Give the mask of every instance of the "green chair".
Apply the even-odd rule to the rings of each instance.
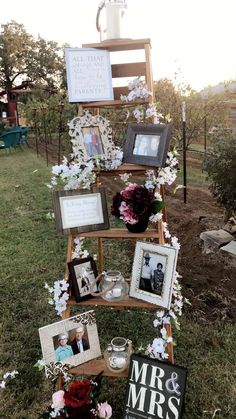
[[[21,145],[26,144],[29,148],[28,139],[28,133],[29,129],[28,127],[24,127],[18,126],[19,127],[15,127],[11,129],[11,132],[20,132],[20,142],[19,144]]]
[[[7,148],[10,153],[11,149],[11,148],[15,148],[18,145],[20,145],[20,138],[21,134],[19,130],[17,131],[11,131],[3,132],[0,136],[0,141],[4,142],[0,144],[0,150],[3,149],[7,150]]]
[[[20,144],[26,144],[29,148],[28,139],[28,134],[29,128],[27,127],[20,127],[21,131]]]

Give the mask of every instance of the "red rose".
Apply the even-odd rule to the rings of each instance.
[[[65,406],[70,406],[74,408],[83,407],[81,406],[89,405],[91,402],[91,398],[89,397],[89,393],[90,393],[92,389],[92,385],[90,381],[88,380],[84,380],[80,381],[75,381],[70,385],[68,389],[65,393],[64,398],[65,402]]]

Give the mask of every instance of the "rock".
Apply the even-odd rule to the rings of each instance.
[[[236,222],[234,218],[232,216],[227,223],[223,226],[223,229],[231,234],[236,234]]]
[[[204,245],[208,248],[210,247],[217,248],[217,249],[226,244],[234,240],[234,237],[229,233],[222,229],[218,230],[214,230],[202,232],[199,237],[204,241]]]
[[[236,259],[236,242],[235,240],[228,243],[228,244],[222,247],[221,247],[220,251],[226,252],[229,255]]]

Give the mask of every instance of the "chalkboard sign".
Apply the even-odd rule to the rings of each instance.
[[[66,48],[65,50],[66,68],[69,102],[105,101],[109,100],[113,100],[112,76],[111,72],[110,55],[109,51],[89,48]]]
[[[128,379],[128,384],[126,398],[124,419],[150,419],[154,418],[167,419],[180,419],[182,412],[186,381],[187,370],[184,368],[158,361],[159,360],[133,354],[131,358]]]

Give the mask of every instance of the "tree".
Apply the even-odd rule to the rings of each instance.
[[[212,94],[210,91],[204,94],[196,92],[189,86],[175,87],[172,81],[167,79],[161,79],[154,83],[154,91],[155,99],[157,102],[157,108],[165,115],[169,114],[171,118],[172,128],[172,138],[174,141],[176,146],[180,148],[182,147],[182,103],[185,102],[186,106],[187,119],[186,126],[186,132],[187,146],[194,142],[199,142],[204,135],[204,129],[208,131],[215,125],[227,122],[228,109],[227,100],[227,93],[221,94]]]
[[[51,91],[57,89],[60,85],[64,68],[61,49],[56,42],[51,41],[47,41],[39,37],[35,39],[27,32],[22,24],[12,21],[3,25],[0,34],[0,96],[7,94],[9,104],[13,100],[12,93],[25,88],[39,85]]]
[[[236,209],[236,139],[231,132],[223,126],[214,130],[213,133],[212,143],[213,147],[212,152],[205,158],[204,167],[208,174],[211,183],[210,185],[210,189],[219,203],[225,210],[225,221],[227,221]]]

